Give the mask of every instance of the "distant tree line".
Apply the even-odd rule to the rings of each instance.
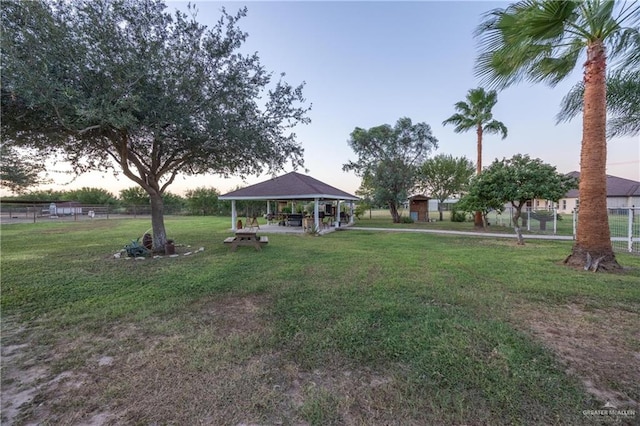
[[[38,190],[11,197],[3,197],[2,202],[8,204],[12,201],[26,201],[40,202],[63,201],[75,202],[89,206],[108,206],[114,210],[120,210],[124,213],[129,214],[150,210],[150,197],[141,187],[132,187],[121,190],[117,196],[107,190],[100,188],[84,187],[80,189],[62,191],[50,190]],[[188,191],[182,196],[167,192],[163,195],[163,199],[166,211],[172,214],[179,214],[199,216],[231,216],[231,201],[219,200],[219,191],[212,187],[199,187]],[[266,213],[266,203],[262,201],[236,201],[236,207],[239,215],[260,216]]]

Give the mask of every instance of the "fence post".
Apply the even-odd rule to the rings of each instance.
[[[633,252],[633,223],[635,212],[634,206],[628,208],[628,252],[631,253]]]
[[[556,235],[557,233],[557,208],[554,207],[553,210],[553,235]]]
[[[578,212],[577,208],[574,208],[573,211],[572,219],[573,231],[573,238],[575,241],[576,237],[576,228],[577,216]]]
[[[527,208],[527,231],[530,231],[531,229],[531,217],[530,212],[531,214],[531,208]]]

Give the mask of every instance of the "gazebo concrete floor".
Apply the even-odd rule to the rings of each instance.
[[[277,224],[260,224],[259,229],[256,227],[250,228],[243,227],[243,229],[249,229],[257,231],[258,233],[273,234],[302,234],[306,233],[302,226],[281,226]],[[322,235],[333,232],[337,229],[334,227],[325,227],[320,230],[320,235]],[[348,223],[340,226],[345,227],[349,226]]]

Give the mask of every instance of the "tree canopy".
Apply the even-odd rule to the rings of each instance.
[[[187,191],[185,195],[187,199],[187,204],[190,214],[197,215],[211,215],[217,213],[219,209],[218,204],[219,202],[218,197],[220,194],[218,190],[212,187],[199,187]]]
[[[495,160],[472,184],[468,195],[463,198],[463,205],[474,208],[493,209],[501,211],[506,203],[510,203],[514,207],[513,219],[514,225],[519,236],[519,221],[523,208],[527,202],[537,199],[550,200],[556,202],[561,198],[571,189],[577,187],[575,179],[570,176],[558,173],[555,167],[545,163],[539,159],[533,159],[526,155],[517,154],[509,159]]]
[[[348,143],[358,157],[358,161],[350,161],[342,166],[344,171],[352,171],[361,176],[373,193],[373,199],[387,206],[390,210],[394,223],[400,222],[398,207],[407,199],[410,190],[415,188],[418,166],[425,161],[428,155],[432,150],[437,148],[437,140],[432,134],[430,126],[424,122],[413,124],[410,118],[405,117],[399,119],[394,126],[386,124],[368,129],[356,128],[351,134]]]
[[[508,131],[505,125],[501,122],[494,119],[492,111],[497,102],[497,92],[494,90],[485,91],[485,88],[470,89],[467,94],[466,101],[459,101],[454,106],[457,112],[447,119],[443,121],[442,125],[454,125],[454,132],[459,133],[466,132],[470,130],[476,130],[482,133],[495,134],[500,134],[503,140],[507,137]]]
[[[455,158],[451,155],[445,154],[440,154],[427,160],[421,165],[419,170],[418,187],[420,189],[439,201],[439,220],[443,220],[442,204],[451,196],[461,194],[463,190],[467,187],[474,172],[474,164],[465,157]]]
[[[3,143],[0,147],[0,157],[2,160],[0,171],[0,185],[7,188],[12,192],[18,194],[25,193],[29,188],[47,182],[43,175],[45,168],[44,163],[39,159],[26,155],[22,155],[15,149]]]
[[[4,1],[2,10],[2,84],[1,91],[3,140],[13,145],[35,147],[48,154],[59,154],[79,172],[90,169],[116,169],[147,191],[151,199],[154,248],[161,249],[165,241],[162,195],[178,174],[214,173],[224,175],[247,175],[279,171],[290,160],[296,168],[302,164],[303,149],[296,139],[294,126],[309,123],[302,85],[292,86],[285,82],[282,74],[275,80],[260,62],[257,54],[243,54],[240,49],[248,35],[240,30],[238,23],[247,13],[246,7],[232,16],[223,9],[219,20],[211,29],[197,23],[195,9],[189,5],[189,14],[178,11],[170,15],[161,0],[72,0],[53,3],[42,1]]]

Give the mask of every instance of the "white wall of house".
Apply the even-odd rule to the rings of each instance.
[[[607,197],[607,208],[623,208],[635,206],[636,208],[640,208],[640,197]],[[577,206],[577,198],[565,198],[558,201],[558,212],[562,214],[567,214],[572,213]],[[542,200],[540,203],[543,204]]]
[[[575,198],[564,198],[559,200],[558,205],[558,212],[562,214],[567,214],[572,213],[577,206],[577,199]]]
[[[609,208],[632,207],[630,206],[640,207],[640,197],[607,197],[607,207]]]

